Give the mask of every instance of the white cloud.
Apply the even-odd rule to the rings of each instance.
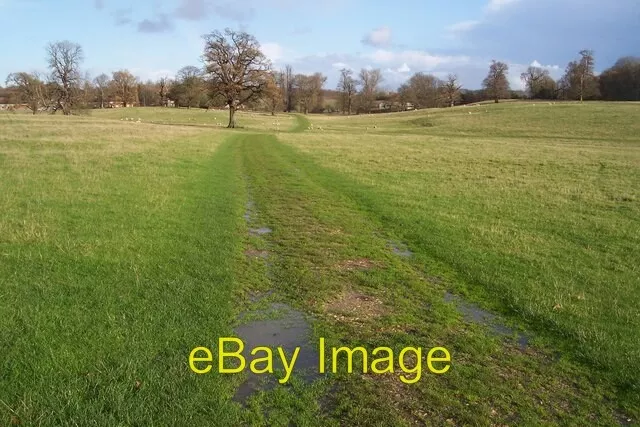
[[[383,26],[375,29],[368,34],[362,39],[362,43],[370,46],[379,47],[385,46],[390,44],[392,35],[390,27]]]
[[[456,23],[446,28],[450,32],[457,33],[469,31],[476,27],[481,22],[477,20],[467,20],[469,21],[464,21]]]
[[[407,73],[411,71],[411,69],[406,63],[402,63],[404,64],[396,70],[400,73]]]
[[[432,55],[426,52],[412,50],[396,52],[382,49],[379,49],[372,53],[363,55],[363,57],[371,60],[376,63],[380,63],[384,64],[394,62],[402,64],[409,68],[424,70],[431,70],[441,65],[448,64],[461,64],[469,62],[469,58],[465,56],[442,56]]]
[[[544,65],[539,62],[536,60],[534,60],[530,65],[534,67],[536,67],[546,69],[550,71],[553,71],[560,70],[560,67],[557,65]]]
[[[490,0],[486,8],[488,12],[497,12],[501,10],[507,6],[514,3],[518,2],[520,0]]]
[[[349,65],[344,63],[345,62],[337,62],[330,65],[335,69],[339,70],[346,69],[353,70]]]
[[[273,62],[277,62],[284,57],[284,51],[283,47],[276,43],[269,42],[260,45],[261,50],[267,58]]]

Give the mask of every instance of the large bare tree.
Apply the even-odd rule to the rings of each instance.
[[[223,95],[229,110],[229,128],[235,128],[235,112],[238,107],[250,101],[261,97],[267,86],[271,64],[260,49],[260,45],[252,35],[242,31],[237,32],[227,28],[224,32],[216,31],[204,36],[205,40],[204,58],[207,73],[211,76],[212,90]]]
[[[462,85],[458,81],[458,76],[454,74],[449,74],[446,81],[442,84],[442,90],[448,106],[454,107],[456,102],[460,100],[460,90],[462,89]]]
[[[579,75],[579,83],[580,81],[579,89],[580,101],[582,102],[585,96],[589,91],[590,88],[593,93],[597,90],[597,86],[595,83],[594,67],[595,65],[594,52],[591,50],[584,50],[580,51],[580,58],[578,71]]]
[[[353,100],[357,93],[358,81],[353,76],[353,71],[346,68],[340,69],[340,78],[337,89],[340,93],[340,99],[341,109],[343,113],[347,113],[349,116],[352,112]]]
[[[510,87],[508,79],[508,64],[494,60],[490,66],[489,72],[482,85],[489,97],[498,103],[501,98],[508,98]]]
[[[57,101],[54,107],[54,111],[61,109],[65,115],[71,114],[73,106],[76,102],[82,83],[82,77],[80,73],[80,66],[84,58],[82,47],[80,45],[67,41],[52,43],[47,46],[47,59],[50,72],[50,79],[56,86],[56,94]]]
[[[122,103],[123,107],[133,104],[137,98],[137,79],[127,70],[121,70],[113,73],[112,80],[112,85],[117,96]]]
[[[94,78],[94,82],[100,102],[100,108],[104,108],[105,100],[105,95],[109,87],[110,83],[110,79],[108,75],[103,73]]]

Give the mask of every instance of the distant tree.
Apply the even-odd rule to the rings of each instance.
[[[540,84],[545,78],[549,77],[549,71],[540,67],[533,66],[529,66],[526,71],[521,74],[521,79],[524,83],[526,87],[528,94],[531,98],[536,98],[539,91]]]
[[[157,88],[157,83],[151,80],[147,80],[146,82],[139,82],[137,86],[138,98],[139,105],[144,106],[157,106],[161,105],[158,87]]]
[[[82,83],[82,78],[80,72],[80,66],[84,58],[83,50],[80,45],[67,41],[52,43],[47,46],[47,60],[50,72],[50,81],[55,84],[56,94],[56,103],[54,107],[54,112],[61,109],[66,116],[72,113],[72,109],[77,100]]]
[[[564,97],[568,99],[576,99],[582,101],[586,99],[596,99],[599,95],[598,81],[594,73],[594,60],[593,51],[587,50],[580,51],[580,60],[570,62],[567,66],[565,73],[559,84]]]
[[[360,109],[365,112],[369,112],[371,109],[375,100],[379,84],[383,81],[381,70],[377,69],[367,70],[369,69],[361,69],[359,76],[359,84],[361,88],[360,94]]]
[[[94,86],[93,81],[89,73],[87,72],[82,80],[81,85],[79,104],[80,107],[86,110],[87,109],[94,108],[97,95],[97,88]]]
[[[265,103],[267,110],[271,112],[272,115],[283,106],[283,77],[281,71],[276,73],[271,73],[267,82],[267,85],[265,89]]]
[[[18,96],[17,103],[25,103],[32,112],[34,116],[45,103],[45,83],[35,74],[33,74],[24,72],[10,73],[6,80],[6,85],[16,87]]]
[[[285,69],[282,73],[283,77],[282,84],[283,90],[285,111],[290,112],[294,109],[295,105],[295,79],[293,69],[290,65],[286,65]]]
[[[640,101],[640,57],[622,57],[612,67],[604,71],[599,77],[599,81],[600,89],[603,99],[617,101]]]
[[[176,88],[181,105],[186,106],[190,108],[199,104],[199,99],[204,89],[203,73],[200,68],[193,66],[186,66],[179,70],[176,76],[175,88]]]
[[[160,104],[162,107],[166,107],[168,103],[167,102],[167,97],[169,89],[169,81],[167,77],[163,77],[158,80],[157,88],[158,87],[159,94]]]
[[[446,81],[442,86],[442,90],[448,106],[454,107],[456,102],[460,100],[460,92],[462,85],[458,83],[458,76],[453,74],[449,74]]]
[[[110,83],[110,79],[108,75],[103,73],[97,76],[94,80],[94,84],[96,88],[99,101],[100,105],[100,108],[104,108],[105,96],[107,90],[108,90]]]
[[[270,62],[260,49],[260,45],[254,37],[245,32],[237,32],[227,28],[223,33],[215,31],[205,37],[205,43],[204,58],[207,72],[211,77],[211,82],[214,92],[218,92],[224,96],[229,110],[229,128],[235,128],[235,112],[238,107],[249,101],[259,98],[263,95],[269,79],[269,73],[271,66]]]
[[[300,108],[303,113],[306,114],[316,106],[323,87],[327,79],[327,78],[320,73],[316,73],[312,75],[304,75],[300,74],[295,76],[295,86],[300,104]]]
[[[461,89],[460,94],[460,103],[463,105],[470,104],[482,101],[485,99],[486,95],[483,90],[477,90]]]
[[[405,103],[412,103],[415,108],[435,108],[439,106],[441,102],[440,95],[443,82],[436,77],[432,75],[420,72],[415,74],[404,84],[399,88],[400,96]]]
[[[343,68],[340,72],[340,78],[337,89],[340,93],[340,107],[342,112],[349,115],[352,113],[353,101],[357,92],[358,82],[353,77],[353,71],[349,69]]]
[[[483,81],[482,85],[486,92],[488,97],[498,103],[501,98],[505,98],[509,96],[510,85],[508,79],[508,65],[505,63],[493,60],[487,76]]]
[[[579,69],[580,91],[580,101],[583,101],[585,94],[589,93],[589,91],[594,94],[598,91],[594,72],[595,62],[593,50],[582,50],[580,53]]]
[[[137,98],[137,79],[127,70],[121,70],[113,73],[112,78],[112,87],[117,99],[122,103],[123,107],[127,107],[129,105],[134,103]]]

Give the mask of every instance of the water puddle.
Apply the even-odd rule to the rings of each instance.
[[[264,235],[272,233],[272,229],[268,227],[262,227],[258,228],[255,228],[249,229],[249,233],[252,235],[257,236]]]
[[[285,304],[279,303],[271,303],[267,309],[245,313],[243,317],[250,317],[259,316],[260,319],[246,322],[235,329],[235,335],[244,341],[245,347],[244,355],[249,363],[254,358],[250,354],[251,349],[260,346],[270,347],[274,352],[274,374],[255,374],[249,371],[247,380],[237,389],[233,399],[238,402],[243,403],[253,394],[260,391],[267,391],[277,386],[283,367],[277,352],[278,347],[282,348],[289,360],[297,347],[301,348],[294,366],[294,375],[309,383],[320,376],[317,370],[319,357],[318,349],[311,344],[312,330],[303,313]]]
[[[494,314],[487,311],[472,303],[465,301],[460,297],[446,291],[444,298],[445,302],[453,303],[462,315],[464,320],[469,323],[473,323],[487,326],[491,331],[497,335],[505,337],[515,337],[516,342],[522,350],[526,349],[529,343],[529,337],[510,327],[506,326],[500,318]]]
[[[406,245],[406,244],[400,242],[394,241],[388,241],[387,244],[394,254],[401,257],[408,258],[412,257],[413,253],[411,250],[410,251]]]
[[[254,259],[267,259],[269,256],[269,252],[265,250],[248,249],[245,251],[245,255],[247,258]]]
[[[254,210],[255,203],[254,205],[254,203],[251,199],[247,201],[246,206],[245,212],[243,216],[245,220],[247,223],[251,222]]]

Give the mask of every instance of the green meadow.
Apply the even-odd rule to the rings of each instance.
[[[637,425],[640,417],[640,103],[554,103],[512,102],[411,112],[354,116],[296,115],[238,112],[238,129],[224,129],[228,112],[195,109],[139,108],[96,110],[84,117],[0,113],[0,425],[284,425]],[[189,369],[189,352],[198,345],[215,349],[219,337],[231,337],[245,316],[270,303],[285,304],[307,316],[314,347],[321,336],[332,346],[376,348],[445,347],[451,352],[451,370],[439,376],[424,370],[414,385],[401,382],[397,373],[362,373],[362,359],[355,359],[353,374],[344,370],[309,381],[296,374],[289,384],[258,388],[242,403],[233,398],[247,374],[196,374]],[[499,334],[490,322],[466,317],[461,305],[492,313],[504,325]]]

